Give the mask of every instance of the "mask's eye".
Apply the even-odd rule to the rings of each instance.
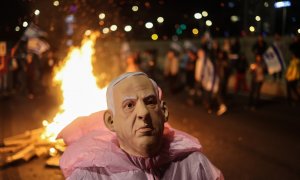
[[[135,102],[131,100],[130,101],[126,101],[123,105],[123,109],[127,112],[133,110],[135,106]]]
[[[157,100],[156,96],[150,96],[146,98],[145,99],[144,101],[146,105],[156,105],[157,104]]]
[[[134,104],[130,102],[130,104],[129,102],[126,106],[126,108],[130,109],[134,107]]]

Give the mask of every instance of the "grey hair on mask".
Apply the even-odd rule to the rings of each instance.
[[[112,111],[113,114],[115,114],[114,100],[113,93],[114,86],[118,84],[120,82],[130,77],[135,76],[142,76],[140,75],[147,77],[151,82],[153,86],[157,97],[158,97],[159,93],[158,86],[156,82],[150,78],[149,79],[148,75],[142,72],[129,72],[125,73],[112,80],[110,84],[108,86],[106,94],[107,105],[108,109]]]

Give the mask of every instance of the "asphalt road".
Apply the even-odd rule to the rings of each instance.
[[[256,179],[300,179],[300,106],[291,107],[287,105],[283,99],[264,99],[261,107],[254,111],[245,108],[247,100],[245,96],[237,96],[231,95],[229,99],[229,111],[221,117],[216,116],[215,113],[209,115],[199,103],[194,106],[189,106],[185,103],[185,99],[183,94],[165,96],[170,113],[169,123],[174,127],[190,134],[198,138],[203,147],[203,151],[212,162],[216,166],[222,171],[226,179]],[[16,96],[0,99],[0,139],[20,133],[24,131],[41,127],[42,119],[48,119],[56,113],[59,102],[53,95],[43,95],[30,100],[22,96]],[[64,179],[59,169],[53,168],[45,167],[45,159],[41,158],[34,158],[27,162],[18,162],[1,169],[0,170],[0,179],[6,180],[11,179]]]

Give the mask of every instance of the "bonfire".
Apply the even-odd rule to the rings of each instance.
[[[49,166],[59,166],[59,160],[61,155],[64,151],[66,146],[62,139],[57,139],[58,133],[65,127],[78,117],[85,116],[97,111],[106,109],[106,102],[105,98],[106,88],[100,89],[97,85],[96,77],[93,74],[92,60],[94,55],[96,38],[100,35],[96,33],[87,33],[83,40],[81,47],[73,47],[71,49],[61,65],[57,69],[53,80],[55,84],[59,85],[62,93],[62,102],[57,113],[52,121],[43,120],[41,128],[28,131],[18,135],[6,138],[3,141],[4,147],[0,147],[0,153],[2,158],[0,158],[0,166],[4,166],[10,163],[20,160],[28,161],[35,156],[42,157],[40,156],[48,157],[46,164]]]

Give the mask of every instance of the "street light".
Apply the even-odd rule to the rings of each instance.
[[[145,26],[147,29],[151,29],[153,27],[153,23],[151,22],[147,22],[145,25]]]
[[[37,17],[40,13],[40,12],[37,8],[34,12],[34,13]]]
[[[277,1],[279,2],[275,2],[274,7],[277,8],[283,8],[282,23],[282,33],[283,35],[285,30],[286,16],[287,12],[285,11],[287,11],[286,7],[290,7],[291,6],[291,2],[289,1]]]
[[[291,2],[289,1],[278,1],[280,2],[275,2],[274,6],[276,7],[274,8],[281,8],[290,7],[291,6]]]

